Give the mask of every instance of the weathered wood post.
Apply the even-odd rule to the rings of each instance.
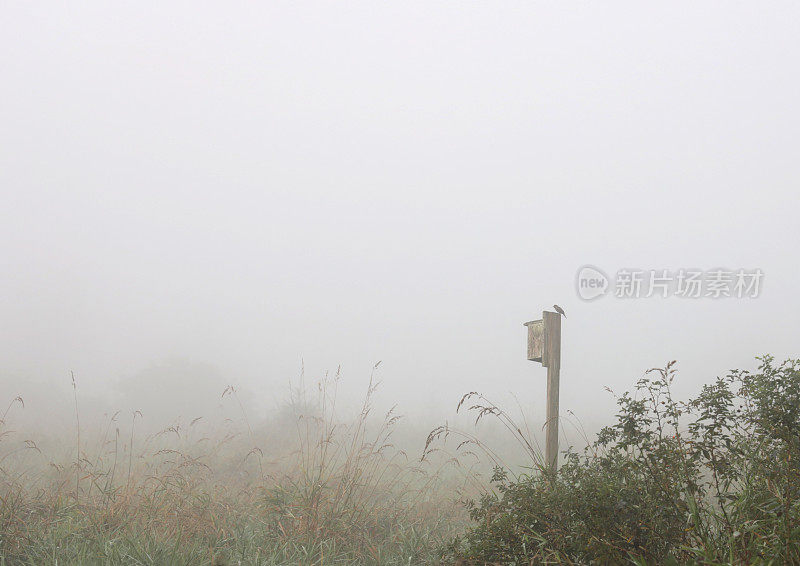
[[[547,370],[547,400],[546,423],[545,464],[553,471],[557,470],[558,456],[559,400],[560,366],[561,348],[561,314],[543,310],[543,319],[524,323],[528,330],[528,360],[540,362]]]

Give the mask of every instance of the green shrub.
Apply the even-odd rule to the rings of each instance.
[[[675,375],[674,361],[662,369],[650,370],[632,392],[620,396],[616,423],[601,430],[595,443],[580,454],[568,451],[558,473],[542,471],[512,480],[499,468],[493,479],[496,490],[468,504],[475,527],[447,548],[451,559],[512,564],[546,563],[651,564],[686,563],[800,563],[800,360],[788,360],[776,366],[773,357],[765,356],[756,373],[737,370],[705,387],[697,398],[684,403],[674,400],[670,388]]]

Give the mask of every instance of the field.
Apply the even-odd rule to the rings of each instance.
[[[475,392],[463,397],[458,409],[499,423],[525,456],[527,468],[505,465],[493,448],[471,432],[444,425],[431,431],[420,453],[410,454],[393,445],[399,418],[392,410],[380,418],[373,415],[372,401],[377,385],[371,380],[360,411],[347,420],[336,417],[336,379],[320,382],[316,397],[299,392],[272,422],[251,424],[235,389],[229,387],[221,394],[241,408],[241,419],[210,423],[198,419],[149,434],[137,430],[142,414],[112,415],[95,431],[80,423],[78,387],[74,387],[74,428],[28,438],[13,429],[14,414],[25,410],[23,397],[13,398],[1,417],[0,564],[421,564],[425,563],[580,564],[779,564],[800,562],[800,441],[800,360],[777,363],[765,356],[756,372],[738,371],[705,386],[698,398],[684,402],[672,398],[671,385],[676,376],[675,363],[648,372],[630,392],[618,395],[618,419],[577,452],[567,451],[557,475],[544,470],[529,430]],[[494,466],[492,481],[480,472]]]

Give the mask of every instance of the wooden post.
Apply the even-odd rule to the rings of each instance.
[[[543,315],[545,334],[544,346],[547,371],[547,396],[546,429],[545,460],[547,466],[554,472],[557,468],[558,460],[559,398],[561,339],[561,314],[545,311]]]
[[[553,471],[557,470],[558,458],[559,398],[561,340],[561,315],[555,312],[543,311],[543,319],[524,323],[528,330],[528,360],[539,362],[547,369],[547,401],[546,420],[545,465]]]

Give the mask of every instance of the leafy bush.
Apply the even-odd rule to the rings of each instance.
[[[569,451],[558,473],[543,471],[509,480],[507,473],[498,468],[493,479],[496,491],[469,505],[472,519],[478,524],[462,539],[453,540],[447,551],[454,560],[516,564],[543,563],[635,563],[639,564],[700,563],[800,563],[800,360],[788,360],[776,366],[772,357],[764,356],[756,373],[738,370],[705,386],[697,398],[684,403],[674,400],[670,388],[675,375],[674,361],[662,369],[649,370],[632,391],[619,397],[616,423],[601,430],[595,443],[580,454]]]

